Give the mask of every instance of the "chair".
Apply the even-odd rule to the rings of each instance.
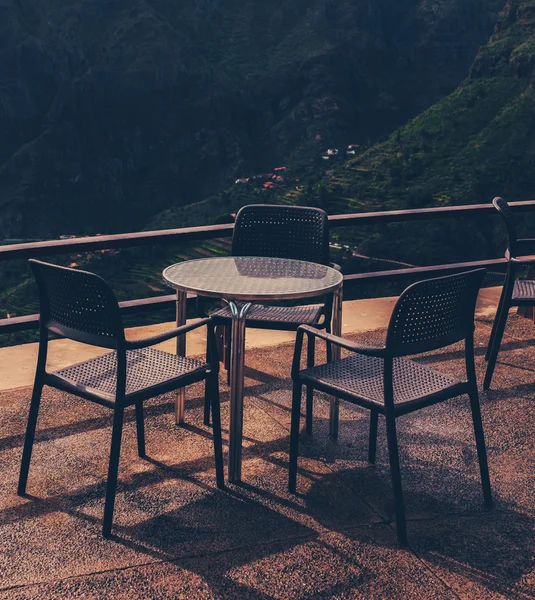
[[[236,256],[255,256],[284,258],[307,261],[331,266],[339,270],[338,266],[329,262],[329,234],[327,213],[319,208],[281,205],[248,205],[241,208],[237,214],[233,233],[231,255]],[[252,306],[246,319],[246,327],[273,330],[296,331],[300,325],[305,324],[330,331],[332,312],[332,296],[327,296],[321,305],[303,306],[267,306],[256,304]],[[230,335],[231,312],[228,305],[210,315],[215,323],[225,327],[225,366],[228,371],[231,344]],[[307,403],[307,431],[312,432],[312,400]],[[308,347],[307,357],[310,365],[314,360],[314,345],[313,340]],[[205,423],[208,424],[209,413],[208,406],[205,412]]]
[[[513,211],[506,201],[500,197],[495,197],[492,204],[497,209],[505,224],[508,236],[508,246],[505,256],[507,260],[507,266],[505,279],[490,337],[485,357],[488,362],[484,380],[483,389],[488,390],[490,387],[510,308],[524,306],[535,306],[535,280],[518,280],[517,276],[520,269],[535,262],[535,258],[528,259],[526,255],[535,253],[535,239],[518,239]]]
[[[37,367],[24,445],[18,488],[18,495],[25,495],[38,413],[43,386],[48,385],[112,409],[114,414],[103,526],[103,535],[108,538],[111,534],[124,413],[127,406],[135,405],[138,456],[145,457],[143,401],[201,380],[206,380],[206,395],[212,406],[217,487],[224,487],[218,380],[218,363],[213,324],[207,318],[136,342],[126,340],[118,303],[111,289],[103,279],[92,273],[58,266],[34,260],[29,260],[38,288],[40,303],[40,337]],[[113,350],[101,356],[51,373],[46,370],[49,331],[79,342]],[[176,337],[203,326],[208,326],[206,361],[182,357],[152,348],[156,344]]]
[[[405,546],[407,538],[396,429],[396,419],[403,415],[466,393],[470,398],[477,451],[485,503],[491,507],[492,500],[487,461],[480,411],[474,362],[474,316],[477,294],[485,274],[484,268],[463,273],[414,283],[404,291],[396,303],[389,323],[385,345],[381,347],[365,347],[307,326],[298,329],[292,369],[293,394],[290,442],[289,491],[296,492],[296,482],[302,386],[322,391],[367,409],[371,411],[368,458],[370,463],[375,463],[378,418],[380,414],[385,416],[392,483],[396,513],[397,533],[400,544]],[[458,380],[405,357],[449,346],[462,340],[465,344],[466,380]],[[351,355],[329,363],[300,370],[301,349],[305,333],[310,338],[319,338],[350,351]]]

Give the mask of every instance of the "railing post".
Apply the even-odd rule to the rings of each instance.
[[[341,287],[333,293],[332,324],[332,333],[337,336],[342,336],[342,314],[343,288]],[[330,402],[330,416],[329,425],[330,435],[333,439],[337,439],[338,435],[339,415],[339,399],[335,397],[331,397]],[[334,344],[332,346],[332,360],[339,360],[341,355],[341,347]]]
[[[186,323],[186,308],[187,296],[186,292],[181,291],[177,291],[176,300],[176,324],[178,328]],[[183,387],[179,389],[175,403],[175,420],[177,425],[183,424],[185,417],[185,388]],[[186,356],[186,334],[177,337],[176,342],[176,354],[179,356]]]

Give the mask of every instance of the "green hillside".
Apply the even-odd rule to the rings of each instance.
[[[331,212],[353,212],[489,202],[498,194],[511,201],[535,198],[535,96],[533,88],[535,69],[535,0],[509,0],[501,15],[494,34],[486,45],[481,48],[471,68],[469,76],[455,91],[393,133],[385,142],[368,149],[339,167],[323,181],[323,202]],[[481,258],[486,255],[494,255],[501,246],[488,222],[472,223],[445,221],[426,225],[392,225],[387,229],[363,233],[362,249],[376,256],[392,256],[411,262],[447,262],[453,258]],[[301,203],[307,195],[303,192],[292,199]]]

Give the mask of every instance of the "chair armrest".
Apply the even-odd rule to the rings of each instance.
[[[509,250],[506,253],[506,258],[512,262],[519,264],[526,264],[535,263],[535,239],[531,238],[525,238],[523,239],[518,239],[516,243],[517,250],[515,256],[510,256]]]
[[[301,330],[309,336],[318,337],[328,342],[348,350],[361,354],[369,356],[384,357],[385,353],[385,347],[363,346],[360,345],[343,338],[327,332],[316,329],[307,325],[301,325],[298,329],[298,333]]]
[[[300,368],[303,339],[305,333],[310,337],[319,338],[343,348],[360,354],[382,358],[386,357],[386,347],[361,346],[343,338],[314,328],[307,325],[300,325],[297,331],[296,343],[292,365],[292,379],[297,380]]]
[[[509,259],[510,262],[519,265],[526,265],[535,264],[535,254],[534,256],[518,257]]]
[[[341,272],[341,266],[335,263],[331,262],[330,262],[328,266],[336,270],[337,271]]]
[[[187,333],[210,323],[210,318],[204,318],[192,323],[178,327],[157,335],[133,341],[125,340],[125,346],[126,350],[130,350],[149,347]]]

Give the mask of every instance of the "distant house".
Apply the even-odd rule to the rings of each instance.
[[[247,178],[239,178],[235,180],[235,184],[244,184],[248,183],[249,179]]]
[[[328,149],[327,151],[327,155],[330,156],[337,156],[339,152],[340,151],[336,148],[332,148],[334,149]]]
[[[359,144],[349,144],[347,148],[348,151],[355,150],[356,150],[361,147],[360,146]]]
[[[281,166],[283,167],[278,167],[274,168],[274,172],[279,172],[288,170],[286,166]]]
[[[119,254],[120,251],[119,250],[111,249],[99,249],[101,250],[97,250],[94,252],[103,255],[107,254],[110,255],[114,255]]]

